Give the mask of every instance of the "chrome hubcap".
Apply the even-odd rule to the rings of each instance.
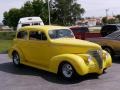
[[[16,65],[20,64],[19,63],[19,56],[16,54],[13,55],[13,60]]]
[[[69,64],[64,64],[62,68],[62,72],[65,77],[70,78],[73,74],[73,69],[71,65]]]

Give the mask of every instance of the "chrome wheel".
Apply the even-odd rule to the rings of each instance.
[[[72,66],[70,64],[66,63],[64,64],[63,64],[62,68],[62,72],[63,76],[67,78],[71,78],[72,77],[74,72]]]
[[[14,53],[13,56],[13,64],[17,66],[21,65],[20,64],[20,59],[18,53]]]

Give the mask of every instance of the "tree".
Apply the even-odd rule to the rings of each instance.
[[[117,23],[117,19],[115,18],[107,19],[107,17],[103,17],[102,21],[104,25],[105,24],[113,24]]]
[[[105,24],[107,24],[107,17],[103,17],[102,19],[102,23]]]
[[[34,16],[34,11],[33,6],[31,1],[27,1],[24,5],[24,6],[20,8],[22,18],[23,17],[27,17]]]
[[[20,18],[20,10],[15,8],[13,8],[8,11],[10,12],[4,12],[4,17],[3,24],[6,25],[7,25],[14,28],[14,31],[16,26],[17,26],[19,18]]]
[[[45,24],[48,24],[48,6],[47,2],[45,2],[42,0],[33,0],[32,4],[34,11],[34,15],[36,16],[40,16],[43,20]]]
[[[118,23],[120,23],[120,15],[118,15],[116,16]]]
[[[75,23],[75,20],[81,18],[81,15],[84,14],[85,10],[83,8],[82,9],[80,4],[77,4],[76,0],[54,0],[54,2],[52,3],[54,3],[52,7],[53,7],[52,10],[52,17],[53,15],[52,20],[53,23],[57,23],[61,25],[66,25],[73,24],[74,21]]]
[[[29,1],[25,2],[23,6],[19,9],[14,8],[9,10],[8,12],[4,12],[3,16],[4,16],[3,22],[4,24],[9,26],[12,27],[16,28],[18,22],[21,17],[39,16],[40,16],[45,24],[48,24],[49,23],[48,16],[48,0],[32,0],[34,1]],[[82,7],[81,9],[81,5],[76,2],[76,0],[51,0],[49,1],[50,5],[51,17],[51,21],[53,24],[62,25],[70,25],[75,23],[76,19],[82,18],[81,17],[81,15],[84,14],[85,11]]]
[[[2,21],[4,25],[8,25],[8,12],[4,12],[3,14],[4,18],[3,21]]]
[[[108,22],[108,24],[115,24],[116,23],[116,19],[109,19]]]

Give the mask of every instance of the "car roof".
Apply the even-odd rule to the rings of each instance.
[[[35,26],[26,26],[19,29],[22,30],[28,30],[26,31],[32,30],[36,30],[34,31],[38,30],[39,32],[39,30],[44,31],[52,30],[61,29],[69,29],[69,28],[61,26],[57,26],[49,25],[37,26],[33,25]]]

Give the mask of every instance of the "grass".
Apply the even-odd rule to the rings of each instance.
[[[1,31],[0,34],[0,53],[6,53],[10,47],[12,43],[12,41],[15,36],[15,32],[7,32]]]
[[[0,34],[0,40],[11,40],[15,37],[15,33],[17,32],[5,32],[1,31]]]
[[[12,43],[12,40],[0,40],[0,53],[2,53],[8,51],[8,50],[10,47]]]

